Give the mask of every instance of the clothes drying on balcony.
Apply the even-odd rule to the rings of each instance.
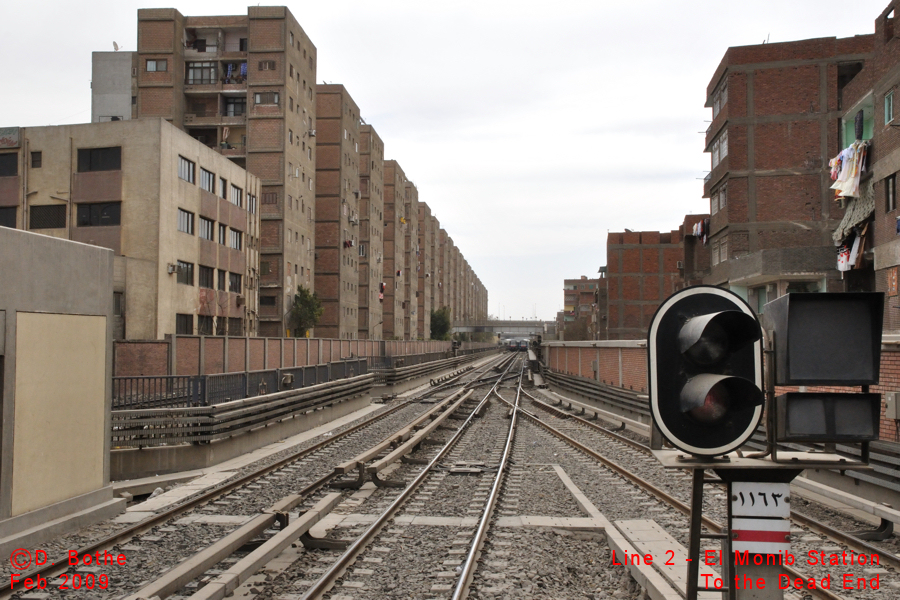
[[[831,169],[831,178],[835,183],[830,187],[835,190],[835,199],[850,197],[859,197],[859,183],[861,174],[866,171],[869,141],[857,140],[844,149],[835,157],[828,162]]]

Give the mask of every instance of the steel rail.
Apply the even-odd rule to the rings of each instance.
[[[878,547],[866,541],[795,510],[791,510],[791,519],[799,524],[841,543],[862,554],[877,554],[884,563],[894,568],[900,569],[900,556]],[[583,425],[587,426],[628,445],[633,448],[646,454],[652,455],[651,449],[646,445],[604,428],[590,421],[563,411],[556,407],[547,404],[523,390],[524,394],[529,397],[541,408],[549,412],[563,415]]]
[[[690,506],[657,487],[651,483],[631,473],[626,469],[536,417],[525,412],[526,417],[530,419],[578,450],[599,461],[611,469],[685,515],[690,515]],[[711,532],[719,534],[726,532],[727,528],[716,521],[701,515],[701,521]],[[828,600],[842,600],[842,597],[837,595],[826,589],[817,588],[807,591],[810,595]],[[785,573],[793,579],[799,578],[805,581],[809,579],[790,566],[782,564],[781,566]],[[505,398],[504,402],[509,403]]]
[[[241,476],[220,486],[201,493],[193,498],[82,547],[77,550],[78,556],[94,554],[125,542],[169,520],[217,498],[225,495],[255,480],[305,457],[378,421],[421,399],[458,384],[452,380],[443,384],[427,389],[420,394],[404,401],[347,429],[298,452],[289,455],[273,463]],[[0,599],[5,599],[22,590],[26,579],[36,580],[40,577],[49,578],[68,570],[68,555],[57,557],[41,566],[23,574],[19,580],[0,592]],[[327,483],[335,474],[329,473],[307,486],[304,491],[313,492]]]
[[[509,429],[503,452],[497,471],[495,479],[477,530],[453,594],[451,600],[461,600],[467,597],[469,588],[473,580],[477,562],[481,552],[489,525],[495,509],[514,441],[522,387],[525,361],[523,361],[519,376],[516,397],[511,417]],[[492,393],[496,393],[496,386],[492,389]]]
[[[491,389],[478,404],[450,439],[422,470],[419,474],[375,521],[369,527],[338,559],[302,596],[300,600],[311,600],[319,598],[330,590],[336,582],[364,549],[393,517],[430,474],[434,468],[455,446],[469,427],[471,423],[487,402],[496,387],[511,365],[511,362],[502,374],[498,375],[498,380]]]

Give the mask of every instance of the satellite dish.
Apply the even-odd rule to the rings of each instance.
[[[119,46],[118,46],[117,42],[113,41],[114,52],[119,50]]]

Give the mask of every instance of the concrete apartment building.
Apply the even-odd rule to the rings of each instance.
[[[260,184],[260,294],[259,335],[278,336],[286,334],[285,319],[298,285],[313,288],[315,197],[315,115],[316,48],[286,7],[249,7],[246,15],[186,17],[174,9],[142,9],[138,11],[138,44],[136,53],[94,53],[92,118],[164,118],[212,150],[259,177]]]
[[[704,185],[704,197],[710,198],[710,274],[704,278],[705,283],[724,286],[747,298],[751,306],[759,307],[785,293],[808,291],[841,291],[844,287],[836,267],[836,254],[832,234],[844,215],[844,209],[835,202],[828,161],[847,145],[842,143],[839,123],[843,114],[842,95],[872,55],[873,35],[843,39],[827,38],[729,48],[708,84],[706,105],[712,109],[712,122],[706,136],[706,151],[711,154],[711,172]]]
[[[433,306],[433,284],[432,273],[434,268],[435,228],[436,222],[427,203],[421,202],[418,206],[418,213],[419,233],[417,243],[419,249],[417,259],[417,290],[415,294],[415,298],[417,317],[417,331],[422,339],[430,339],[431,333],[430,317]]]
[[[383,310],[385,294],[383,279],[384,253],[384,143],[371,125],[365,124],[360,127],[360,151],[359,162],[360,190],[359,289],[358,300],[359,306],[358,335],[359,339],[383,339]]]
[[[114,302],[113,335],[116,339],[160,339],[167,334],[254,335],[258,332],[257,275],[260,221],[259,214],[260,181],[246,170],[161,119],[138,120],[45,127],[7,128],[0,151],[0,225],[108,248],[114,252],[113,295]]]
[[[359,321],[360,241],[360,110],[343,85],[321,84],[316,86],[317,108],[316,212],[315,235],[315,290],[325,310],[316,328],[317,336],[338,339],[354,339],[358,337]]]
[[[581,276],[577,279],[564,279],[564,307],[563,311],[564,339],[569,340],[584,340],[595,339],[591,326],[594,310],[596,306],[596,294],[601,284],[606,283],[600,279],[590,279],[586,276]]]

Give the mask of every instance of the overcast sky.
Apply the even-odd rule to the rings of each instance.
[[[710,167],[702,142],[712,111],[704,107],[706,86],[728,46],[873,33],[875,20],[889,0],[862,0],[851,4],[831,0],[675,1],[449,1],[292,2],[290,9],[318,49],[317,80],[343,84],[385,142],[385,156],[398,161],[489,291],[489,313],[499,317],[552,319],[563,304],[563,278],[592,277],[605,262],[606,232],[625,230],[668,231],[678,227],[685,214],[708,212],[708,202],[702,199],[702,179]],[[147,2],[96,0],[90,3],[34,1],[5,4],[0,25],[0,53],[6,64],[0,100],[0,127],[77,123],[90,121],[91,51],[111,51],[115,40],[125,52],[136,49],[136,10],[145,7],[175,7],[185,15],[246,14],[247,3],[230,1]]]

